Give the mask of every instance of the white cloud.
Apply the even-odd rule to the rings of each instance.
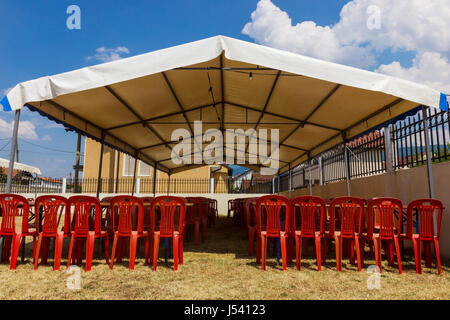
[[[342,9],[340,15],[341,19],[333,28],[342,44],[359,44],[369,43],[371,47],[377,50],[390,49],[394,50],[421,51],[450,52],[450,12],[450,7],[447,0],[415,0],[403,1],[381,0],[354,0],[348,2]],[[367,20],[370,15],[366,10],[371,6],[375,6],[380,9],[381,29],[368,30],[367,25]]]
[[[265,45],[310,56],[329,61],[337,62],[362,67],[366,67],[374,63],[374,56],[363,48],[353,44],[345,44],[340,41],[333,27],[327,26],[318,26],[314,21],[307,21],[293,25],[291,19],[288,14],[276,6],[269,0],[260,0],[255,11],[251,15],[252,22],[246,24],[242,32],[252,38],[257,42]]]
[[[3,96],[7,95],[12,88],[13,87],[5,89],[0,90],[0,97]]]
[[[447,0],[419,0],[403,1],[381,0],[357,0],[349,1],[341,10],[339,22],[332,26],[320,26],[312,21],[304,21],[294,25],[288,14],[280,9],[269,0],[260,0],[255,11],[251,15],[251,22],[246,24],[242,32],[262,44],[327,60],[359,66],[369,66],[374,64],[374,54],[385,49],[415,51],[428,51],[446,53],[450,53],[450,7]],[[375,6],[380,9],[380,29],[369,29],[366,22],[373,15],[367,11],[370,6]]]
[[[36,133],[35,126],[32,122],[28,121],[21,121],[19,126],[19,130],[18,132],[19,138],[33,140],[38,140],[38,134]],[[12,122],[8,122],[2,119],[0,119],[0,138],[9,138],[12,136],[13,126],[13,120]]]
[[[47,134],[43,136],[41,140],[44,141],[52,141],[51,137]]]
[[[335,25],[321,26],[312,21],[305,21],[294,24],[288,14],[280,9],[269,0],[260,0],[255,11],[251,14],[251,21],[245,25],[242,32],[261,44],[329,61],[365,68],[376,69],[376,71],[427,85],[450,94],[450,14],[450,7],[447,0],[417,0],[403,1],[381,0],[357,0],[349,1],[342,9],[340,13],[340,19]],[[408,51],[417,53],[410,68],[403,67],[399,61],[377,67],[376,58],[385,50],[394,52],[401,51]],[[368,22],[374,16],[373,7],[379,14],[379,28],[368,28]]]
[[[130,54],[130,52],[128,48],[121,46],[119,46],[115,48],[106,48],[102,46],[102,47],[96,49],[96,52],[94,56],[90,56],[86,59],[89,60],[96,60],[102,62],[109,62],[121,59],[123,54]]]
[[[409,68],[405,68],[397,61],[387,65],[382,65],[375,71],[411,81],[422,83],[439,91],[450,94],[450,63],[447,58],[436,52],[426,52],[420,53],[413,59],[413,65]]]

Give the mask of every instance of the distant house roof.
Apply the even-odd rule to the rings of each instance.
[[[347,144],[348,147],[352,147],[354,148],[363,145],[368,148],[380,148],[384,146],[384,138],[377,129],[376,131],[370,132],[370,133],[360,137],[349,142]]]
[[[14,168],[12,168],[19,171],[23,171],[40,175],[42,174],[39,168],[24,164],[16,162],[14,164]],[[9,168],[9,160],[1,158],[0,159],[0,167],[7,168]]]

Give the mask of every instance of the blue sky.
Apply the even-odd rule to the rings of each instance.
[[[389,0],[324,0],[318,1],[266,0],[223,0],[119,1],[49,0],[45,1],[1,0],[0,5],[0,14],[2,42],[0,53],[0,99],[10,87],[18,83],[39,77],[63,72],[99,63],[108,59],[131,56],[220,34],[338,62],[418,80],[423,72],[423,64],[439,70],[448,68],[448,47],[437,42],[446,40],[449,28],[443,28],[443,39],[414,38],[417,30],[408,30],[409,19],[413,24],[415,15],[424,15],[419,3],[433,3],[438,7],[447,0],[414,0],[409,17],[396,17],[394,13],[403,9],[391,5]],[[23,112],[22,137],[19,141],[19,161],[28,164],[38,166],[45,176],[60,177],[66,176],[71,172],[75,159],[76,135],[31,112]],[[365,9],[372,1],[381,8],[382,27],[379,33],[362,33],[360,18],[367,20]],[[14,114],[0,112],[0,157],[8,158],[10,152],[7,137]],[[74,4],[81,8],[81,30],[70,30],[66,27],[67,7]],[[449,75],[441,74],[431,79],[425,79],[424,83],[447,88]],[[362,53],[360,60],[338,60],[342,52],[356,52],[355,57]],[[441,8],[433,14],[450,22],[448,11]],[[394,37],[400,31],[413,38],[403,43]],[[292,38],[286,42],[280,40],[279,34],[292,34]],[[425,31],[434,29],[431,21],[429,26],[422,26]],[[317,45],[316,51],[306,49]],[[314,39],[329,39],[322,43]],[[327,46],[336,41],[334,48]],[[310,20],[314,25],[305,23]],[[267,20],[268,16],[276,20]]]

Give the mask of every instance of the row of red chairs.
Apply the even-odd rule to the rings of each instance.
[[[364,250],[366,242],[369,243],[372,253],[374,249],[376,263],[381,273],[381,245],[383,240],[386,244],[389,264],[394,266],[394,246],[396,253],[399,271],[402,274],[401,253],[403,240],[411,240],[414,247],[416,267],[416,272],[421,274],[421,247],[423,243],[425,250],[426,266],[431,268],[431,244],[435,248],[438,271],[442,274],[438,242],[443,210],[443,204],[437,199],[419,199],[410,203],[406,210],[406,230],[403,231],[404,212],[401,200],[393,198],[379,198],[368,200],[355,197],[343,197],[327,200],[318,197],[308,196],[298,197],[291,200],[283,196],[270,195],[257,198],[248,198],[231,200],[228,207],[229,211],[228,216],[232,216],[235,223],[242,225],[246,230],[249,243],[249,255],[253,255],[253,246],[255,235],[257,246],[256,255],[258,264],[262,262],[262,269],[265,271],[267,238],[275,238],[280,239],[283,264],[283,270],[286,270],[286,262],[291,263],[294,240],[296,244],[296,257],[297,269],[301,270],[302,240],[314,238],[318,268],[320,272],[322,261],[326,261],[327,246],[329,241],[335,241],[336,259],[336,266],[338,271],[342,271],[342,257],[344,240],[348,243],[346,247],[350,252],[350,261],[354,263],[355,246],[359,272],[364,261]],[[413,211],[417,212],[419,228],[418,233],[413,233]],[[433,219],[437,211],[437,220]]]
[[[138,239],[145,239],[145,264],[152,264],[155,271],[160,238],[173,238],[174,271],[178,269],[178,257],[183,264],[183,234],[185,226],[191,224],[195,226],[197,245],[200,228],[202,235],[202,241],[206,241],[206,228],[207,224],[213,225],[217,214],[217,204],[214,200],[206,198],[185,198],[165,196],[153,198],[141,198],[130,196],[119,196],[103,199],[102,202],[108,203],[106,217],[102,218],[102,210],[101,203],[97,198],[88,196],[75,196],[68,198],[52,195],[40,196],[34,202],[35,216],[41,211],[43,218],[42,228],[38,232],[38,221],[34,227],[28,224],[29,204],[28,200],[20,195],[10,194],[0,194],[0,204],[2,219],[0,230],[0,236],[5,239],[2,262],[7,262],[10,256],[10,268],[15,270],[20,246],[24,237],[33,237],[33,247],[34,269],[38,267],[39,256],[42,247],[41,263],[47,264],[49,245],[50,239],[55,238],[55,249],[54,270],[59,270],[61,258],[63,238],[71,237],[68,256],[68,268],[71,263],[81,264],[83,251],[86,243],[86,271],[91,270],[95,239],[102,238],[102,246],[105,252],[106,262],[112,270],[115,254],[117,262],[122,262],[123,240],[130,239],[130,259],[129,268],[134,270],[134,265]],[[16,217],[20,212],[22,216],[22,223],[21,230],[17,232],[15,224]],[[114,239],[110,263],[109,259],[109,239]],[[64,226],[62,230],[57,230],[63,212],[64,214]],[[186,203],[193,204],[186,208]],[[143,202],[149,202],[147,207]]]

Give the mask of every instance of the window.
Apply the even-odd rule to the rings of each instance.
[[[135,161],[134,157],[125,154],[123,158],[123,176],[134,176],[134,173]]]
[[[143,162],[139,161],[139,176],[151,176],[151,171],[152,167],[147,164]]]

